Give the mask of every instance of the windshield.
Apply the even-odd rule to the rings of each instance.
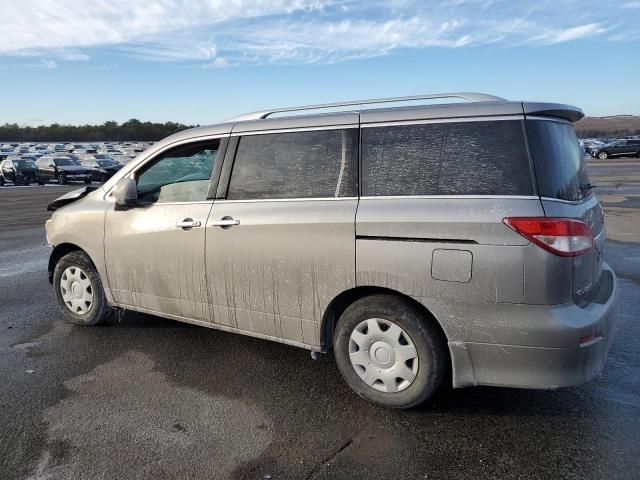
[[[21,159],[23,160],[16,160],[15,159],[14,164],[17,168],[24,169],[33,169],[36,167],[34,162],[31,160]]]
[[[57,166],[72,166],[76,164],[71,160],[67,158],[57,158],[53,160]]]
[[[98,165],[101,167],[112,167],[117,165],[117,163],[113,161],[109,160],[97,160]]]
[[[536,177],[540,196],[571,201],[581,200],[590,194],[590,190],[584,157],[572,125],[564,122],[548,120],[527,120],[527,127],[531,151],[535,165]]]

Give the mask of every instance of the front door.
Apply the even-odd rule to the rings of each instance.
[[[120,212],[113,207],[107,211],[105,229],[105,251],[108,281],[115,301],[120,305],[154,313],[162,313],[197,320],[205,320],[208,304],[204,264],[205,226],[213,201],[208,200],[211,176],[221,140],[184,144],[159,154],[134,172],[138,190],[138,205]]]
[[[239,139],[226,197],[215,201],[207,226],[206,253],[208,286],[211,300],[210,321],[235,330],[300,345],[318,346],[322,315],[330,301],[342,292],[355,286],[355,217],[357,206],[357,128],[334,128],[330,130],[298,131],[283,133],[242,135]],[[228,184],[221,179],[221,186]]]

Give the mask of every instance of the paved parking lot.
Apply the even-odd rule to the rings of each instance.
[[[639,478],[640,470],[640,321],[640,160],[618,159],[611,161],[590,161],[591,177],[606,208],[609,240],[605,256],[620,277],[620,324],[604,374],[587,385],[553,391],[533,391],[487,388],[442,391],[431,403],[418,410],[403,412],[380,409],[355,396],[344,384],[330,354],[314,362],[305,350],[132,313],[101,327],[77,328],[62,323],[46,275],[47,254],[42,225],[47,215],[43,205],[72,187],[0,188],[0,414],[0,479],[151,478],[319,479],[324,478]]]

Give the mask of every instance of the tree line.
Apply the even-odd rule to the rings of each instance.
[[[167,136],[193,126],[172,122],[159,123],[149,122],[142,122],[137,119],[131,119],[123,123],[108,121],[99,125],[65,125],[57,123],[33,127],[7,123],[0,125],[0,142],[90,142],[113,141],[157,141]],[[576,130],[579,138],[622,137],[640,134],[640,117],[629,117],[623,118],[604,118],[588,117],[576,123]]]
[[[65,125],[56,123],[49,125],[33,126],[23,126],[7,123],[0,125],[0,142],[88,142],[111,141],[156,141],[177,132],[192,127],[181,123],[169,122],[162,123],[148,122],[142,122],[136,119],[131,119],[123,123],[108,121],[99,125]]]

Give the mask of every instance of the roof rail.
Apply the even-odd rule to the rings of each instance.
[[[455,92],[453,93],[445,93],[398,97],[381,98],[312,105],[294,107],[280,108],[243,114],[226,120],[226,122],[233,122],[264,119],[273,114],[278,113],[293,112],[351,106],[411,101],[450,98],[460,98],[471,102],[494,101],[506,101],[503,98],[487,94],[470,92]]]

